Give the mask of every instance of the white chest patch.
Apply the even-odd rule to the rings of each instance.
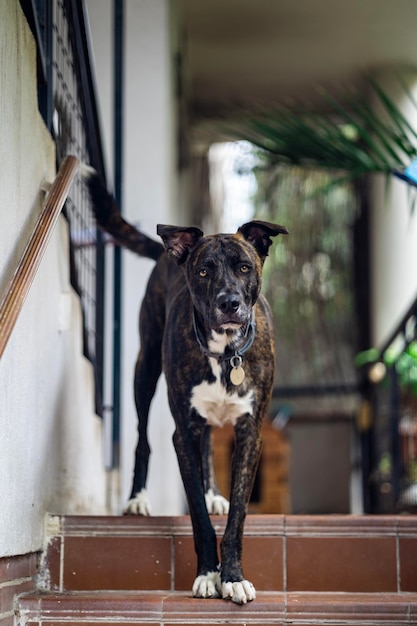
[[[240,397],[236,392],[228,393],[225,387],[221,382],[220,377],[220,367],[215,359],[210,358],[210,363],[216,380],[212,384],[204,381],[193,388],[191,399],[191,405],[210,425],[217,426],[222,426],[227,423],[235,424],[238,418],[245,414],[252,415],[253,409],[253,392],[251,391]]]

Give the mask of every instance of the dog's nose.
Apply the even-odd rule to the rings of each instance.
[[[240,300],[236,294],[220,294],[217,299],[218,303],[218,306],[222,313],[232,313],[236,312],[240,304]]]

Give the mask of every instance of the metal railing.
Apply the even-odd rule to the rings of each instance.
[[[368,377],[371,383],[372,423],[371,455],[372,464],[369,478],[373,513],[390,513],[400,511],[417,512],[417,298],[392,335],[380,350],[378,355],[368,368]]]

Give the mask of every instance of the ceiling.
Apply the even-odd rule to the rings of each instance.
[[[187,53],[186,64],[191,95],[192,117],[197,128],[209,128],[212,138],[216,137],[216,127],[212,121],[238,110],[273,104],[293,99],[310,101],[318,98],[318,86],[330,87],[334,93],[352,83],[357,83],[366,71],[376,71],[389,67],[417,66],[416,0],[351,0],[344,2],[337,0],[282,0],[181,0]]]

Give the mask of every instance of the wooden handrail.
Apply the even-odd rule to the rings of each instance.
[[[68,156],[63,160],[57,175],[46,196],[42,210],[22,256],[18,264],[4,296],[0,304],[0,358],[1,358],[40,264],[54,228],[78,168],[78,160],[72,156]]]

